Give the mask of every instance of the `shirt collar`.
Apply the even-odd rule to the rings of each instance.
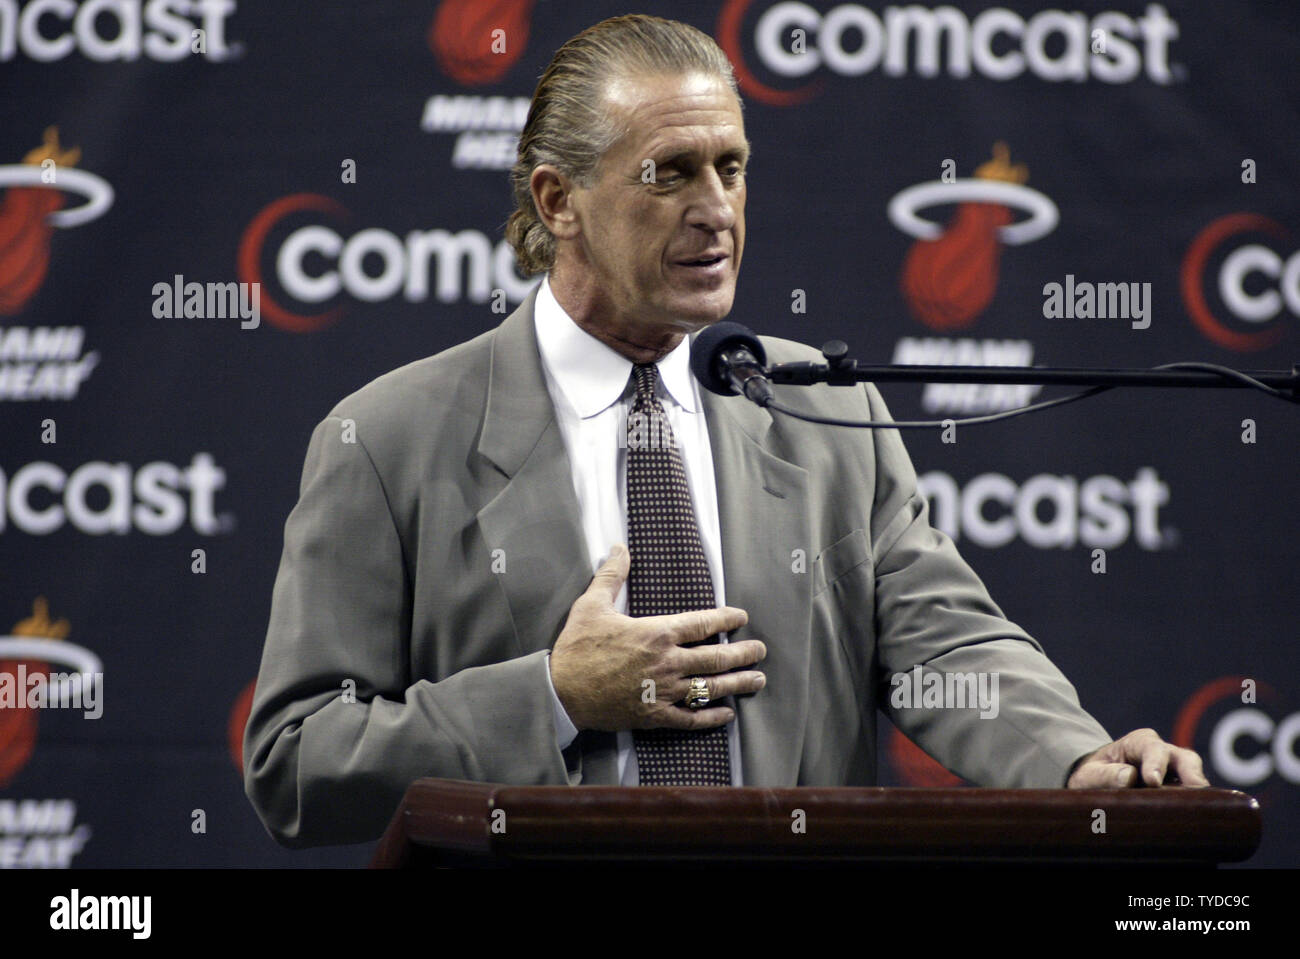
[[[540,353],[545,368],[579,417],[585,419],[600,413],[622,397],[630,379],[633,363],[577,325],[554,298],[547,275],[541,282],[535,304],[535,326]],[[661,383],[671,399],[688,412],[695,413],[698,407],[697,394],[690,368],[691,337],[684,337],[678,347],[658,362]]]

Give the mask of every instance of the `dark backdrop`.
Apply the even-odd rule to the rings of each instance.
[[[592,0],[372,0],[364,5],[161,1],[4,2],[0,3],[0,628],[7,672],[102,662],[105,709],[97,720],[72,710],[0,710],[0,865],[358,864],[370,847],[288,853],[270,841],[243,795],[237,745],[260,656],[285,517],[293,506],[309,431],[337,400],[381,373],[490,329],[528,290],[502,248],[514,132],[541,69],[565,38],[626,6]],[[1195,358],[1245,368],[1287,368],[1297,359],[1300,292],[1296,7],[1270,3],[1104,3],[913,6],[713,0],[655,3],[652,12],[689,21],[719,39],[740,70],[751,143],[747,247],[733,320],[813,344],[842,337],[862,360],[1140,366]],[[906,436],[943,524],[1008,614],[1037,636],[1113,735],[1142,725],[1201,750],[1214,783],[1252,790],[1264,802],[1267,827],[1257,864],[1296,865],[1300,851],[1300,702],[1296,695],[1297,410],[1246,391],[1117,391],[1084,403],[996,425]],[[171,315],[154,286],[187,283],[261,282],[260,326],[244,330],[238,317]],[[1145,316],[1046,316],[1044,286],[1078,282],[1135,284]],[[943,418],[1013,406],[1024,397],[886,386],[894,416]],[[885,726],[881,780],[901,784],[944,782],[944,777]],[[50,127],[77,156],[37,154]],[[44,640],[36,654],[15,652],[18,635]],[[53,157],[53,184],[34,176]]]

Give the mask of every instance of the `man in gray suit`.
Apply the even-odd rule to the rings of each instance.
[[[845,431],[776,418],[742,398],[702,393],[686,369],[690,335],[730,312],[744,244],[745,167],[749,149],[731,68],[715,43],[694,28],[649,17],[618,17],[583,32],[559,50],[538,87],[513,172],[517,207],[507,231],[525,271],[547,276],[497,330],[386,375],[341,402],[313,433],[285,544],[244,751],[247,793],[274,837],[291,846],[371,840],[379,835],[409,782],[423,776],[529,784],[637,784],[642,730],[683,729],[683,743],[722,728],[726,782],[748,785],[869,785],[874,782],[876,708],[943,764],[977,784],[1033,787],[1204,784],[1199,757],[1141,729],[1115,742],[1079,705],[1075,691],[1028,634],[1006,620],[948,538],[933,528],[897,430]],[[635,366],[651,373],[686,481],[715,607],[639,617],[626,616],[630,557],[625,482]],[[876,388],[803,388],[790,401],[825,417],[883,421],[889,415]],[[903,678],[938,677],[940,690],[992,677],[993,703],[897,698]],[[817,358],[807,347],[767,338],[773,362]]]

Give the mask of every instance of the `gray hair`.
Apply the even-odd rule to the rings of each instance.
[[[595,185],[597,167],[604,154],[628,131],[616,127],[607,107],[606,87],[613,78],[701,73],[724,79],[739,101],[739,92],[730,61],[710,36],[687,24],[646,15],[625,15],[604,20],[583,31],[560,46],[538,83],[518,145],[517,158],[510,174],[516,207],[506,223],[506,238],[514,249],[520,270],[525,276],[547,271],[555,264],[556,240],[541,220],[532,197],[530,182],[535,167],[550,163],[584,189]]]

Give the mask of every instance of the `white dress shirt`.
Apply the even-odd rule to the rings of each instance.
[[[580,328],[558,303],[544,277],[535,302],[535,327],[545,377],[567,453],[593,575],[615,543],[627,543],[626,494],[626,423],[636,392],[630,384],[632,362]],[[725,605],[720,526],[712,454],[698,386],[689,369],[690,339],[685,337],[677,348],[658,363],[660,384],[658,394],[682,456],[702,542],[712,576],[716,605]],[[617,732],[619,775],[622,785],[638,785],[638,772],[632,731]],[[572,743],[578,732],[552,689],[558,745],[562,750]],[[742,785],[737,722],[728,723],[732,784]],[[619,612],[627,613],[626,583],[614,603]]]

